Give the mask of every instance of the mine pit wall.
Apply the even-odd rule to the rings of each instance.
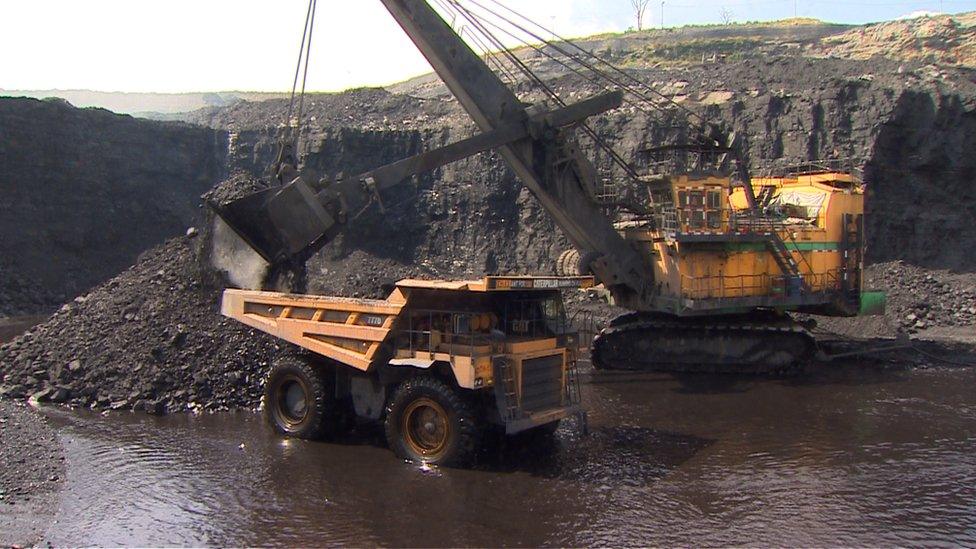
[[[925,267],[970,272],[976,271],[976,183],[976,111],[971,103],[968,107],[956,95],[940,96],[920,93],[906,92],[899,97],[893,113],[882,126],[872,148],[872,159],[867,167],[865,176],[870,186],[867,215],[871,237],[869,258],[875,261],[900,259]]]
[[[130,266],[141,252],[187,229],[197,217],[198,196],[223,177],[226,138],[222,132],[180,123],[162,123],[123,116],[99,109],[77,109],[61,101],[0,97],[0,265],[0,317],[47,312]]]

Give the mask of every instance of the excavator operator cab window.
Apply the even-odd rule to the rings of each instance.
[[[704,191],[697,190],[679,191],[679,204],[681,221],[682,225],[692,230],[705,228],[705,213],[704,209],[705,201]]]
[[[723,190],[711,188],[706,190],[678,190],[678,207],[680,223],[685,230],[697,231],[706,229],[713,230],[718,230],[722,229]]]
[[[679,207],[686,209],[701,209],[704,205],[704,192],[695,190],[690,191],[686,190],[683,190],[678,192],[679,200]]]
[[[721,211],[717,210],[709,210],[706,214],[707,225],[709,229],[721,229]]]
[[[722,207],[722,190],[709,190],[707,203],[708,209],[713,210],[720,210]]]
[[[706,224],[709,229],[722,229],[722,211],[723,193],[721,189],[712,189],[707,192]]]

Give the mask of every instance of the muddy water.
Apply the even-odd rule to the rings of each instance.
[[[46,539],[57,545],[408,545],[412,546],[477,545],[891,545],[976,544],[976,369],[883,372],[855,369],[786,381],[616,375],[596,378],[585,386],[592,434],[583,438],[566,426],[552,447],[502,448],[478,470],[431,470],[398,461],[382,445],[378,432],[368,432],[335,444],[279,440],[253,414],[153,417],[129,414],[99,415],[56,412],[69,462],[64,498]]]

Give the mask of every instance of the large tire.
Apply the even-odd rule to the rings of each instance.
[[[297,353],[280,356],[275,360],[265,386],[264,399],[264,411],[267,421],[278,433],[297,438],[315,440],[334,435],[340,423],[340,412],[335,398],[334,375],[327,375],[326,365],[318,363],[311,355]]]
[[[481,435],[474,411],[468,402],[458,391],[438,379],[427,376],[418,376],[403,382],[395,392],[386,409],[385,432],[388,444],[398,457],[412,461],[445,466],[461,466],[470,464],[474,459],[480,444]]]

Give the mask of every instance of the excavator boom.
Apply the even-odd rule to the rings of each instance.
[[[593,261],[586,267],[618,295],[641,301],[653,285],[653,271],[645,265],[639,252],[616,231],[596,200],[596,171],[564,128],[578,124],[588,117],[621,106],[622,94],[615,91],[551,111],[541,108],[528,109],[515,95],[424,0],[380,0],[430,63],[483,133],[466,140],[385,166],[346,181],[326,182],[317,188],[297,176],[285,185],[227,204],[210,204],[217,214],[251,247],[271,264],[301,262],[336,235],[346,221],[372,202],[381,204],[380,191],[414,175],[490,149],[497,149],[525,185],[532,192],[577,249],[592,252]]]
[[[639,298],[649,290],[653,283],[639,253],[619,235],[594,199],[596,184],[595,170],[573,141],[565,133],[555,133],[534,136],[500,147],[499,152],[523,183],[533,194],[577,249],[599,253],[600,258],[588,266],[605,285],[616,286],[617,294],[626,293]],[[387,8],[482,131],[490,131],[508,121],[527,118],[527,110],[514,94],[483,61],[431,7],[426,0],[380,0]],[[568,165],[571,169],[555,170],[556,165]]]

